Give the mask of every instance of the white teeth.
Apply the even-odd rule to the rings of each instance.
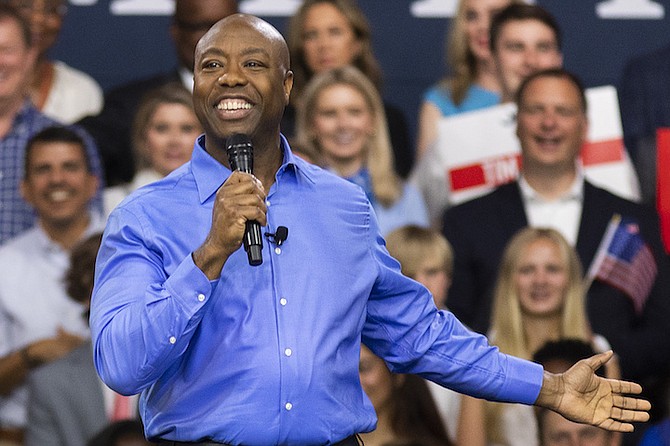
[[[244,109],[251,109],[252,105],[246,101],[240,100],[224,100],[219,103],[216,108],[219,110],[225,110],[230,111]]]
[[[58,191],[53,191],[49,193],[49,198],[53,201],[59,202],[62,201],[66,200],[70,195],[71,194],[67,191],[61,190],[56,190]]]

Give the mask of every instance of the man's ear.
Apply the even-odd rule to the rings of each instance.
[[[292,90],[293,84],[293,80],[294,76],[292,71],[288,70],[285,75],[284,82],[283,81],[285,96],[285,105],[288,105],[290,98],[290,94]]]

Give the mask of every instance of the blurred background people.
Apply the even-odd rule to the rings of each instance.
[[[490,45],[501,88],[501,102],[513,102],[522,81],[532,74],[542,70],[561,67],[563,63],[561,31],[557,22],[551,13],[539,6],[519,3],[510,5],[494,15],[490,29]]]
[[[649,379],[664,373],[670,361],[670,348],[666,322],[670,316],[670,286],[667,259],[661,244],[657,216],[653,210],[615,195],[590,183],[579,166],[578,157],[588,129],[584,91],[578,78],[566,71],[553,69],[535,73],[525,80],[519,93],[516,131],[521,147],[521,167],[519,180],[498,187],[489,194],[451,208],[444,215],[443,233],[450,241],[454,249],[454,277],[447,305],[452,312],[474,330],[487,333],[491,317],[494,282],[504,247],[517,231],[527,226],[556,228],[576,250],[585,269],[591,265],[613,215],[618,214],[629,219],[639,246],[648,246],[654,260],[642,267],[639,273],[630,275],[628,282],[642,284],[649,276],[654,280],[641,308],[636,311],[632,296],[605,280],[594,280],[589,284],[586,303],[589,322],[595,331],[606,337],[620,357],[624,377],[630,379]],[[659,274],[648,276],[655,267]]]
[[[28,140],[41,130],[59,123],[38,111],[30,99],[30,82],[35,65],[38,50],[34,42],[29,24],[18,10],[7,4],[0,2],[0,49],[0,65],[3,71],[0,80],[0,244],[35,225],[35,210],[21,197],[20,188],[24,172],[24,155]],[[86,134],[77,129],[86,144],[87,155],[92,172],[98,177],[100,188],[102,185],[102,170],[96,146]],[[98,194],[92,203],[97,210],[101,210],[101,198]]]
[[[366,346],[362,345],[359,371],[362,386],[374,408],[378,419],[376,429],[371,432],[359,435],[366,446],[381,446],[393,442],[415,442],[427,446],[450,445],[445,428],[440,418],[439,413],[424,380],[417,376],[391,373],[383,360],[372,353]]]
[[[415,225],[406,225],[391,231],[385,238],[388,251],[394,258],[400,262],[402,273],[424,285],[431,292],[436,306],[441,309],[446,309],[447,295],[453,272],[453,251],[448,241],[438,231],[428,228]],[[460,406],[460,394],[426,380],[427,385],[446,428],[450,441],[455,444]]]
[[[450,23],[446,49],[446,59],[451,72],[448,76],[425,92],[419,113],[416,158],[420,158],[430,144],[434,143],[437,137],[438,120],[442,117],[492,106],[499,103],[501,88],[497,70],[491,52],[491,46],[489,40],[491,18],[508,4],[521,2],[518,0],[459,0],[455,16]]]
[[[49,51],[57,42],[62,26],[67,7],[67,0],[3,0],[15,7],[25,18],[30,25],[37,52],[36,65],[31,77],[31,99],[36,108],[49,117],[65,124],[71,124],[88,115],[99,113],[103,105],[103,92],[97,82],[89,75],[58,60],[50,60]]]
[[[579,339],[592,344],[597,352],[610,350],[609,342],[601,336],[592,334],[586,317],[582,270],[577,254],[560,233],[553,229],[528,227],[518,232],[510,241],[503,254],[495,289],[491,328],[489,335],[490,343],[499,347],[502,352],[528,359],[547,342],[567,338]],[[463,395],[458,432],[458,445],[471,446],[493,444],[528,446],[537,445],[537,431],[532,407],[488,402]],[[606,365],[610,378],[619,378],[620,373],[615,363],[611,362]]]
[[[507,103],[513,100],[521,81],[531,74],[540,70],[560,67],[562,63],[561,38],[560,28],[552,15],[540,6],[513,2],[492,15],[489,33],[490,52],[500,90],[500,103]],[[451,205],[450,182],[445,180],[445,168],[443,159],[450,156],[449,150],[465,150],[458,147],[447,149],[439,145],[438,135],[442,137],[441,141],[445,141],[450,135],[439,135],[437,124],[442,117],[432,111],[431,118],[426,121],[426,133],[436,143],[423,145],[424,150],[411,175],[411,182],[420,189],[427,205],[432,225],[438,228],[444,213]],[[492,127],[500,125],[498,121],[507,119],[514,123],[514,110],[509,110],[507,115],[483,115],[476,125],[476,129],[484,134]],[[477,109],[486,108],[482,103]],[[509,126],[510,136],[513,126]]]
[[[385,238],[388,251],[400,263],[402,274],[421,283],[431,292],[436,306],[441,309],[446,309],[447,294],[453,273],[453,251],[450,244],[442,234],[432,229],[415,225],[406,225],[391,231]]]
[[[290,20],[286,34],[291,60],[291,68],[294,73],[294,81],[290,105],[286,108],[281,125],[282,133],[291,141],[296,133],[295,125],[296,115],[302,105],[302,93],[310,79],[316,74],[335,68],[352,65],[359,69],[373,83],[382,97],[382,71],[379,63],[373,53],[370,26],[365,16],[355,0],[305,0]],[[392,166],[401,177],[406,177],[411,169],[414,156],[407,123],[402,110],[384,101],[384,108],[393,156]]]
[[[93,364],[91,342],[88,338],[84,343],[62,358],[34,370],[27,379],[28,397],[25,446],[85,446],[88,440],[108,424],[103,393],[103,385],[98,377]],[[85,310],[81,316],[88,324],[88,312],[93,285],[95,259],[100,245],[102,234],[98,232],[91,235],[75,246],[70,255],[70,265],[65,275],[65,284],[68,296],[83,306]]]
[[[362,187],[372,204],[378,219],[381,233],[385,234],[398,227],[408,224],[428,225],[428,217],[422,197],[414,187],[404,183],[392,167],[392,156],[384,110],[377,90],[368,78],[355,67],[347,66],[320,73],[312,78],[302,94],[297,121],[297,146],[309,153],[316,153],[324,167]]]
[[[102,219],[95,213],[88,211],[89,203],[96,194],[97,179],[92,172],[83,139],[72,130],[61,127],[49,127],[36,134],[29,142],[25,154],[25,174],[21,186],[22,195],[38,214],[37,224],[32,228],[9,240],[0,249],[0,265],[4,273],[0,276],[0,438],[12,438],[21,443],[27,417],[27,392],[25,380],[33,369],[63,357],[79,346],[89,334],[88,326],[82,316],[86,308],[68,298],[63,282],[63,278],[69,266],[70,251],[85,237],[102,229]]]
[[[178,64],[173,70],[147,78],[136,80],[114,88],[105,94],[103,110],[99,114],[84,118],[80,123],[96,140],[104,163],[106,183],[111,186],[131,182],[136,171],[134,163],[131,135],[132,120],[142,97],[150,90],[170,82],[182,83],[188,91],[192,91],[193,80],[194,51],[197,42],[215,22],[238,11],[237,0],[175,0],[175,7],[170,28],[170,35],[174,43]]]
[[[140,187],[162,178],[178,167],[190,160],[196,138],[202,132],[202,128],[193,110],[191,93],[180,84],[175,82],[165,84],[147,93],[139,104],[133,123],[131,136],[137,171],[130,183],[107,188],[104,193],[105,214],[107,215],[131,192]]]

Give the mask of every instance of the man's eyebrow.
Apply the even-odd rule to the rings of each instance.
[[[250,47],[242,50],[241,54],[244,56],[248,56],[257,54],[261,54],[265,56],[269,57],[269,53],[266,49],[258,47]]]
[[[258,47],[249,47],[242,50],[240,54],[243,56],[255,55],[256,54],[261,54],[269,58],[270,54],[266,49]],[[217,47],[210,47],[202,52],[202,56],[215,55],[225,56],[229,53],[224,52],[221,48]]]

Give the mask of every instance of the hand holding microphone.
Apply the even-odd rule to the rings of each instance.
[[[262,240],[260,236],[260,228],[267,224],[267,208],[265,203],[266,193],[260,181],[251,175],[234,169],[232,173],[216,193],[213,207],[211,228],[204,243],[193,254],[193,259],[195,263],[206,275],[211,281],[220,277],[221,271],[229,256],[239,249],[241,245],[258,246],[256,240],[261,240],[261,246],[253,249],[252,253],[247,249],[250,264],[261,261],[255,253],[262,251]],[[243,165],[249,161],[243,158],[248,155],[247,150],[248,138],[246,142],[241,143],[243,155],[241,160],[236,159],[230,163],[231,167]],[[246,230],[250,221],[256,221],[259,231],[257,239]],[[233,155],[237,152],[235,140],[228,139],[226,146],[232,148]]]
[[[238,171],[253,174],[253,147],[250,139],[247,135],[241,134],[235,134],[226,140],[226,150],[231,170]],[[256,266],[262,264],[262,251],[263,245],[260,224],[255,220],[247,220],[243,240],[244,247],[248,257],[249,265]]]

